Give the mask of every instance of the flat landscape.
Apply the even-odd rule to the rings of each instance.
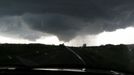
[[[134,71],[134,46],[132,45],[122,45],[124,44],[118,45],[108,45],[102,46],[84,47],[69,47],[62,45],[54,46],[56,45],[52,45],[34,44],[0,44],[0,66],[20,66],[31,66],[29,67],[36,66],[45,66],[68,67],[80,67],[84,66],[90,68],[99,68],[116,70],[127,71]]]

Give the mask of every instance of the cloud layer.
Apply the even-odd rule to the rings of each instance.
[[[61,40],[66,41],[72,40],[74,38],[78,36],[92,35],[96,35],[104,31],[113,31],[120,28],[125,28],[131,26],[133,26],[134,20],[134,1],[132,0],[83,0],[76,0],[78,1],[72,0],[11,0],[1,0],[0,3],[0,31],[1,35],[3,35],[15,37],[19,37],[31,40],[34,40],[42,36],[55,35]]]

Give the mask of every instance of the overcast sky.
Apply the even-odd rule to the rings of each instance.
[[[98,36],[99,36],[105,32],[115,32],[119,30],[117,29],[126,29],[126,31],[128,27],[132,27],[133,29],[134,23],[134,0],[0,0],[0,36],[3,38],[21,39],[26,40],[32,42],[37,42],[39,43],[43,41],[40,41],[45,39],[44,43],[45,42],[46,42],[46,38],[50,40],[55,40],[54,42],[62,43],[65,42],[69,45],[83,43],[87,43],[90,45],[97,45],[96,43],[97,41],[101,42],[98,40]],[[130,32],[127,33],[123,35],[130,34],[134,34]],[[114,34],[113,34],[112,36],[118,36]],[[50,43],[50,41],[46,43],[45,44]],[[120,33],[117,35],[122,34],[124,33]],[[105,38],[110,35],[105,36]],[[115,38],[116,40],[120,38]],[[126,38],[124,39],[128,39],[130,38]],[[123,42],[119,42],[117,43],[121,43]],[[102,36],[100,37],[103,39]],[[127,43],[128,41],[124,42]],[[103,44],[103,41],[102,43],[99,44]],[[22,40],[17,40],[20,41]],[[109,43],[111,42],[106,42]]]

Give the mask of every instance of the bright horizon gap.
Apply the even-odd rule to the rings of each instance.
[[[112,44],[116,45],[121,44],[134,44],[134,34],[131,33],[134,33],[134,27],[128,27],[124,29],[118,29],[112,32],[107,32],[105,31],[101,33],[98,35],[97,36],[97,40],[96,38],[97,44],[97,45],[101,45]]]
[[[117,45],[120,44],[134,44],[134,34],[130,34],[133,33],[134,33],[134,27],[128,27],[124,29],[118,29],[114,31],[110,32],[105,31],[97,35],[92,36],[90,35],[86,35],[88,36],[84,37],[84,41],[83,42],[83,38],[82,36],[74,38],[75,39],[68,41],[70,42],[64,42],[59,40],[57,36],[43,36],[38,39],[34,40],[36,41],[31,41],[26,39],[18,38],[13,38],[4,36],[0,36],[0,43],[8,43],[12,44],[10,43],[22,44],[37,43],[43,44],[54,45],[58,45],[63,43],[68,46],[82,46],[85,42],[87,45],[88,46],[97,46],[109,44]]]

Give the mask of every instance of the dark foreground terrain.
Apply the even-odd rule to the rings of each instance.
[[[134,72],[134,46],[132,45],[108,45],[97,47],[67,47],[63,45],[55,46],[56,45],[51,45],[33,44],[0,44],[0,66],[38,66],[56,66],[63,67],[61,66],[68,67],[80,67],[83,65],[89,68],[97,68],[110,69],[114,70],[125,71]],[[73,53],[72,51],[68,50],[69,49],[73,50],[76,54],[80,55],[78,56]],[[82,58],[82,60],[80,60],[79,56]]]

